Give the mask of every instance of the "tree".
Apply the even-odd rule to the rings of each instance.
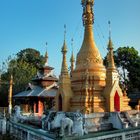
[[[16,94],[21,91],[25,90],[28,84],[35,75],[36,75],[38,67],[41,67],[39,66],[43,65],[45,59],[44,58],[40,53],[39,51],[32,49],[29,48],[29,49],[22,50],[18,53],[17,54],[14,58],[9,57],[8,60],[3,63],[3,67],[4,71],[2,71],[2,81],[7,81],[9,82],[11,74],[13,75],[14,79],[13,93]],[[6,85],[2,85],[0,89],[0,94],[5,96],[0,99],[0,106],[5,106],[7,103],[7,98],[8,94],[9,86],[7,83]],[[1,102],[2,99],[3,102]]]
[[[120,68],[121,72],[122,70],[122,75],[121,75],[124,81],[124,86],[128,86],[129,89],[129,91],[131,86],[131,89],[135,87],[135,85],[133,84],[138,77],[137,77],[135,72],[139,69],[136,67],[134,67],[140,63],[138,61],[140,57],[138,54],[138,51],[136,50],[132,47],[121,47],[119,48],[114,52],[114,56],[115,62],[118,68]],[[132,70],[135,69],[137,70]],[[134,73],[135,73],[135,74],[131,74]]]
[[[137,50],[133,47],[128,47],[129,46],[125,47],[120,47],[115,51],[114,52],[114,60],[116,65],[119,70],[119,72],[121,76],[124,86],[128,88],[128,91],[130,91],[135,88],[139,89],[140,91],[140,57]],[[105,56],[104,63],[105,65],[107,60],[107,59]]]
[[[140,90],[140,57],[136,58],[138,59],[132,64],[134,65],[130,65],[129,70],[129,89],[136,89]]]
[[[14,86],[13,91],[15,94],[23,90],[25,90],[25,89],[30,81],[35,75],[37,71],[36,67],[33,66],[33,65],[26,62],[22,60],[20,61],[15,61],[15,64],[13,65],[12,72],[14,79]],[[9,74],[10,76],[11,71]]]
[[[17,61],[23,61],[28,63],[32,65],[37,68],[38,68],[44,64],[44,60],[45,60],[43,56],[39,54],[41,53],[40,52],[36,50],[31,48],[27,48],[27,49],[22,50],[18,53],[17,54]]]

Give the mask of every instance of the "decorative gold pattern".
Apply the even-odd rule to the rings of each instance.
[[[83,12],[83,16],[82,14],[83,20],[83,25],[88,25],[93,24],[94,20],[94,15],[92,11],[92,7],[94,2],[94,0],[82,0]]]

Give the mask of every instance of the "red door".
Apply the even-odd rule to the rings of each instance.
[[[43,104],[41,100],[39,100],[38,103],[38,115],[41,116],[42,116],[43,112]]]
[[[114,98],[114,110],[116,111],[120,111],[120,98],[117,91],[116,92]]]

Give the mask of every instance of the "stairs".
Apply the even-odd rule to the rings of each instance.
[[[131,126],[131,124],[125,113],[126,112],[120,112],[120,118],[122,122],[123,126],[123,128],[130,128]]]
[[[134,119],[131,114],[126,111],[127,112],[114,112],[110,113],[109,122],[112,123],[113,127],[113,128],[118,129],[124,129],[138,127],[139,125],[139,119],[140,121],[139,117],[138,119]]]
[[[130,117],[128,113],[126,112],[120,112],[120,115],[119,116],[122,122],[123,128],[127,128],[136,127],[138,126],[138,121],[136,121]]]

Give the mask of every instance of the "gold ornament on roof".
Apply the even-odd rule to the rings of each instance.
[[[46,41],[46,47],[45,60],[45,66],[49,65],[48,64],[48,57],[49,59],[48,55],[47,48],[48,43]]]
[[[65,39],[66,39],[66,25],[64,25],[64,41],[63,46],[61,52],[63,53],[67,53],[67,47]]]
[[[87,2],[93,4],[94,2],[94,0],[83,0],[81,1],[83,5],[84,4]]]
[[[94,23],[94,14],[92,9],[93,3],[94,5],[94,0],[82,0],[83,12],[82,19],[83,17],[83,25],[86,26],[84,25],[89,25]]]

